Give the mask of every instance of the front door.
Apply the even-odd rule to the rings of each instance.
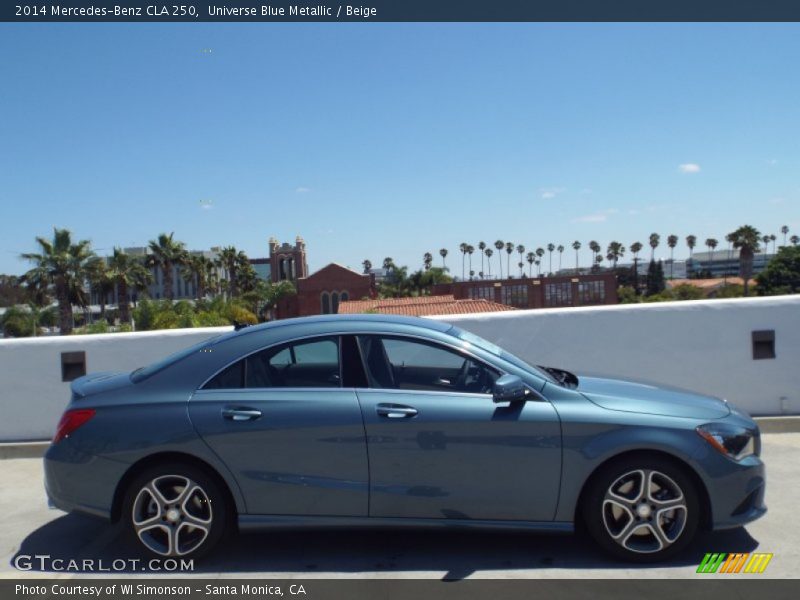
[[[244,495],[248,514],[320,516],[368,516],[368,467],[362,416],[354,389],[342,388],[337,336],[302,341],[269,348],[238,361],[220,373],[194,394],[189,404],[190,416],[199,433],[233,473]]]
[[[554,518],[560,485],[561,451],[560,425],[555,409],[546,401],[532,401],[511,405],[494,403],[491,394],[493,382],[501,374],[498,370],[452,348],[412,338],[373,336],[360,336],[359,343],[370,381],[370,388],[357,390],[366,428],[370,475],[370,516],[451,519],[550,521]]]

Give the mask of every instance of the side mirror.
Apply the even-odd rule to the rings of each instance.
[[[521,378],[515,375],[506,374],[497,379],[493,388],[493,400],[495,403],[518,402],[527,400],[526,388]]]

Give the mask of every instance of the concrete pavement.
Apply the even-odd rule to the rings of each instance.
[[[745,529],[702,535],[682,558],[655,566],[638,566],[609,560],[582,536],[535,535],[526,533],[492,533],[421,531],[338,531],[266,532],[243,535],[225,543],[211,558],[196,561],[194,572],[178,574],[218,578],[240,577],[280,579],[299,578],[423,578],[446,579],[481,578],[696,578],[696,567],[706,552],[772,552],[774,557],[762,577],[784,578],[797,577],[796,567],[800,562],[800,519],[796,518],[797,500],[800,496],[800,433],[764,434],[763,455],[768,471],[767,503],[770,513]],[[23,571],[14,568],[15,556],[45,554],[54,558],[102,560],[107,566],[114,560],[143,556],[116,528],[90,518],[48,510],[42,484],[41,460],[30,458],[0,460],[3,485],[0,495],[0,577],[83,577],[81,573],[57,572],[36,567]],[[147,570],[146,576],[161,575]]]

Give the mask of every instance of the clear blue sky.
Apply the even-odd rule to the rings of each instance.
[[[458,243],[502,239],[534,247],[582,240],[586,262],[588,240],[646,243],[651,232],[682,237],[677,257],[686,255],[685,235],[720,238],[744,222],[780,237],[781,224],[800,232],[800,25],[639,24],[365,24],[0,25],[0,273],[21,273],[27,268],[17,255],[34,249],[34,236],[50,234],[52,226],[66,227],[104,253],[116,245],[143,245],[163,231],[172,231],[193,250],[232,243],[253,257],[266,256],[269,236],[291,241],[298,233],[306,238],[312,271],[332,261],[358,268],[365,257],[377,264],[386,256],[418,269],[423,252],[449,248],[449,263],[460,276]]]

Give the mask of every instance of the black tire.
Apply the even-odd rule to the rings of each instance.
[[[694,482],[678,464],[664,457],[643,455],[622,458],[605,466],[593,477],[585,494],[581,508],[583,521],[587,531],[603,549],[618,558],[633,562],[655,562],[668,559],[683,551],[695,536],[700,520],[700,502]],[[645,482],[649,482],[644,490],[637,487]],[[652,495],[648,497],[648,489]]]
[[[170,462],[147,468],[135,477],[126,491],[123,507],[123,521],[126,532],[149,555],[160,557],[198,558],[207,555],[232,528],[232,508],[215,478],[198,466],[181,462]],[[156,502],[158,493],[162,502]]]

